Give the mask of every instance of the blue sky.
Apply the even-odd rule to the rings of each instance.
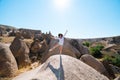
[[[14,26],[18,28],[28,28],[33,29],[42,30],[42,32],[47,32],[51,31],[54,36],[57,36],[58,33],[63,33],[63,35],[65,31],[68,30],[66,37],[75,38],[89,38],[104,37],[115,36],[120,35],[120,0],[0,0],[0,24],[2,24]]]

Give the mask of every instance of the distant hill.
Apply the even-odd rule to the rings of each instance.
[[[120,44],[120,36],[113,36],[109,37],[97,38],[85,39],[79,39],[77,40],[81,43],[84,42],[84,41],[93,43],[96,42],[105,41],[109,43],[110,44]]]
[[[29,34],[27,33],[34,35],[32,34],[42,33],[42,31],[40,30],[34,30],[30,29],[20,28],[19,29],[15,27],[7,25],[0,24],[0,34],[2,35],[3,32],[4,34],[7,30],[7,32],[14,30],[18,30],[22,32],[23,33],[27,32],[25,33]],[[120,36],[118,35],[119,36],[114,36],[101,38],[97,38],[85,39],[76,39],[81,43],[85,41],[92,42],[106,41],[108,41],[108,43],[113,43],[120,44]],[[72,39],[72,38],[71,37],[71,39]]]
[[[4,33],[6,30],[8,32],[14,29],[16,29],[16,28],[12,26],[4,25],[0,24],[0,31]]]
[[[29,29],[21,28],[17,28],[12,26],[4,25],[0,24],[0,36],[8,35],[9,36],[15,36],[15,35],[17,31],[21,32],[21,35],[25,38],[33,38],[35,34],[39,34],[42,33],[41,30],[37,30]]]
[[[17,29],[15,27],[6,25],[0,24],[0,28],[5,29]]]
[[[5,35],[9,32],[13,30],[16,30],[16,28],[12,26],[4,25],[0,24],[0,36],[4,36]]]

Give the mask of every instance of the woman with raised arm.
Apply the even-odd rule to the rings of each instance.
[[[57,38],[53,37],[54,39],[58,39],[59,41],[54,47],[49,50],[49,51],[53,51],[55,48],[59,47],[60,55],[62,52],[64,41],[64,36],[66,35],[67,31],[66,31],[63,37],[63,34],[59,33]]]

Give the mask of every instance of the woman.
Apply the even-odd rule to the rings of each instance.
[[[64,41],[64,39],[63,34],[59,33],[61,34],[58,34],[58,38],[53,37],[54,39],[58,39],[59,41],[54,47],[49,50],[49,51],[53,51],[55,48],[59,47],[60,55],[62,52]]]

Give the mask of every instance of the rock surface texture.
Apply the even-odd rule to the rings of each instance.
[[[8,46],[7,46],[4,44],[0,43],[0,76],[6,77],[15,75],[15,74],[18,69],[16,61]]]
[[[108,78],[101,74],[91,67],[87,65],[81,61],[72,57],[65,55],[56,55],[52,56],[44,63],[40,66],[35,69],[22,74],[14,78],[13,80],[109,80]]]
[[[19,35],[21,34],[17,34],[17,35],[13,41],[10,46],[10,50],[11,50],[17,62],[19,68],[25,67],[26,66],[30,64],[29,53],[29,49],[25,42],[23,41],[22,36]]]

